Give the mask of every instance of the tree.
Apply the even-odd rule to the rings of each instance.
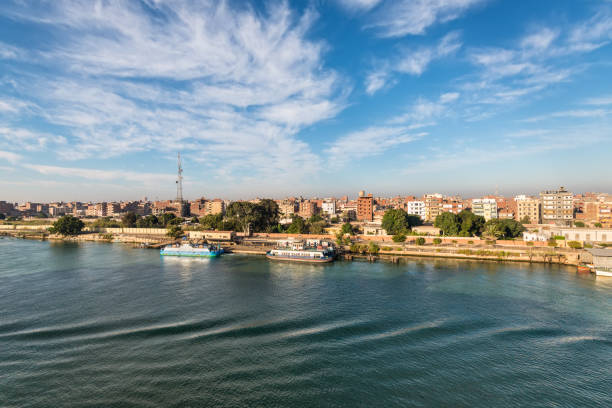
[[[160,225],[158,218],[154,215],[148,215],[146,216],[141,218],[136,221],[136,227],[141,228],[154,228],[160,226],[159,223]]]
[[[183,235],[183,232],[180,226],[178,225],[172,225],[168,227],[167,232],[167,236],[177,239]]]
[[[191,220],[192,223],[197,224],[199,223],[199,218],[198,220],[197,216],[193,216]]]
[[[326,226],[327,228],[327,222],[323,220],[319,221],[313,222],[309,222],[309,232],[312,234],[323,234],[325,231]]]
[[[434,226],[441,229],[443,235],[452,236],[458,235],[460,227],[460,218],[455,214],[448,212],[443,212],[436,217],[434,222]]]
[[[568,241],[567,244],[568,247],[575,249],[580,249],[582,248],[582,244],[580,242],[576,241]]]
[[[530,218],[528,218],[530,217],[526,215],[520,219],[520,223],[523,224],[530,224],[531,222]]]
[[[371,241],[370,240],[368,247],[368,252],[373,255],[378,254],[379,250],[380,250],[379,246],[375,243]]]
[[[597,228],[602,228],[602,223],[598,222],[597,222],[593,224],[595,225],[594,226]]]
[[[294,234],[304,234],[308,233],[308,226],[302,217],[296,216],[295,216],[287,230],[287,233]]]
[[[330,221],[333,224],[339,223],[340,221],[339,217],[335,216],[331,218]]]
[[[200,224],[206,229],[213,230],[224,230],[223,214],[209,214],[204,216],[199,219]]]
[[[4,220],[6,218],[5,214],[1,213],[0,214],[0,220]]]
[[[354,234],[354,230],[352,224],[351,226],[350,222],[347,222],[342,225],[341,232],[344,236],[344,234],[348,234],[352,235]]]
[[[425,238],[421,237],[418,237],[417,239],[416,237],[415,244],[421,246],[425,244]]]
[[[523,225],[515,220],[511,219],[492,219],[486,222],[484,231],[485,235],[499,239],[511,239],[520,236],[525,229]]]
[[[117,228],[121,227],[121,224],[110,217],[103,217],[96,219],[91,225],[91,227],[102,228]]]
[[[441,244],[442,240],[439,238],[434,238],[433,241],[433,243],[437,245]]]
[[[414,226],[421,224],[421,219],[417,216],[407,214],[403,209],[390,209],[385,212],[382,221],[382,228],[390,235],[395,235],[408,232]]]
[[[137,215],[133,212],[127,212],[127,213],[123,215],[121,219],[122,221],[122,225],[127,228],[134,228],[139,217],[138,215]]]
[[[158,221],[161,226],[166,227],[170,221],[178,217],[173,213],[163,213],[158,217]]]
[[[407,238],[405,234],[403,233],[398,233],[400,234],[393,235],[392,240],[397,243],[404,242],[405,242],[406,238]]]
[[[574,224],[576,227],[584,228],[585,227],[585,223],[581,221],[578,221],[574,222]]]
[[[257,205],[258,209],[261,213],[261,225],[262,231],[270,231],[278,225],[279,219],[279,209],[278,205],[275,200],[267,199],[262,199]]]
[[[226,211],[226,216],[231,223],[246,233],[250,227],[253,232],[270,231],[276,227],[278,223],[278,206],[275,201],[268,199],[263,199],[257,204],[249,202],[231,202]]]
[[[470,211],[466,210],[462,210],[457,216],[460,223],[459,228],[459,236],[466,237],[477,236],[481,235],[483,229],[486,221],[484,217],[476,215]]]
[[[83,222],[79,219],[71,215],[66,215],[59,218],[53,225],[49,230],[51,233],[55,233],[60,234],[66,236],[74,236],[79,234],[85,226]]]

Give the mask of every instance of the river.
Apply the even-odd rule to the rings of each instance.
[[[326,265],[274,263],[258,256],[227,255],[217,259],[162,258],[157,251],[116,244],[33,241],[0,238],[0,407],[319,407],[504,407],[612,407],[612,279],[577,274],[573,267],[450,260],[407,259],[397,264],[340,261]]]

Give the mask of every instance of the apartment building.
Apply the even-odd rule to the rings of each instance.
[[[212,215],[223,214],[225,210],[225,204],[223,200],[219,199],[214,199],[212,200],[206,201],[204,208],[205,212],[205,215]]]
[[[484,198],[480,199],[472,199],[472,212],[476,215],[484,217],[486,221],[498,218],[498,212],[497,203],[496,199],[490,198]]]
[[[330,216],[334,216],[336,213],[336,202],[333,200],[327,200],[323,202],[322,201],[321,209],[322,207],[322,212],[329,215]]]
[[[406,212],[409,214],[418,216],[423,220],[427,219],[426,218],[426,212],[425,201],[416,200],[414,201],[410,201],[406,202]]]
[[[435,220],[438,215],[443,212],[442,207],[443,195],[435,193],[437,194],[428,194],[424,195],[423,200],[425,204],[425,219],[431,221]]]
[[[369,222],[373,221],[374,205],[374,200],[371,193],[367,195],[362,191],[359,196],[357,200],[357,213],[356,211],[357,220],[362,221],[369,221]]]
[[[295,214],[298,210],[298,206],[295,200],[291,200],[287,199],[288,200],[282,200],[279,204],[279,212],[283,218],[289,218]]]
[[[107,216],[107,212],[106,211],[107,209],[106,204],[108,203],[102,202],[104,203],[90,204],[88,205],[86,209],[85,214],[86,216],[97,217],[102,217]]]
[[[306,219],[311,217],[316,214],[317,210],[317,207],[315,202],[308,200],[304,200],[299,203],[299,216]]]
[[[3,214],[9,214],[13,212],[14,210],[14,205],[15,204],[4,201],[0,201],[0,213]]]
[[[551,223],[561,225],[570,225],[574,217],[573,215],[574,211],[573,194],[567,191],[564,187],[560,187],[558,190],[550,191],[544,191],[540,193],[541,203],[541,215],[542,223]]]
[[[539,198],[529,197],[524,195],[520,195],[515,197],[516,207],[517,208],[516,213],[515,220],[520,221],[527,217],[530,223],[535,224],[541,223],[541,202]]]

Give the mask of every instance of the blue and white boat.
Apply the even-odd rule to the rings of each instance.
[[[165,256],[199,257],[218,257],[223,253],[223,249],[219,247],[211,245],[193,245],[189,243],[183,243],[179,245],[177,244],[172,245],[168,245],[160,250],[160,255]]]

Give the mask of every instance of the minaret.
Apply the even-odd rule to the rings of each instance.
[[[177,194],[176,201],[180,203],[183,203],[183,199],[182,182],[183,177],[182,175],[183,171],[181,161],[180,151],[178,154],[178,173],[176,182],[177,186]]]

